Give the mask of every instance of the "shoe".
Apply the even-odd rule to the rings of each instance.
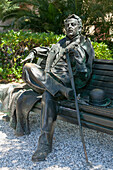
[[[63,87],[64,88],[60,89],[61,94],[67,98],[68,99],[72,99],[74,95],[74,93],[72,89],[71,88]]]
[[[44,161],[45,159],[52,150],[49,145],[44,144],[43,143],[41,147],[38,147],[38,148],[35,152],[32,157],[32,161],[35,162]]]
[[[45,134],[42,134],[39,138],[38,147],[34,154],[33,153],[32,160],[33,162],[44,161],[45,159],[52,150],[52,144],[50,139],[49,137],[48,139],[49,135],[44,133]]]

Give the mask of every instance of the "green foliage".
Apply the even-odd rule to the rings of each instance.
[[[8,10],[9,4],[8,0],[0,0],[0,20],[3,16],[3,11],[6,12],[4,11]]]
[[[108,40],[111,36],[111,39],[113,35],[109,35],[109,29],[112,29],[113,31],[113,0],[104,0],[106,1],[101,0],[97,0],[89,1],[91,0],[86,0],[84,1],[83,14],[84,22],[84,26],[83,28],[85,33],[90,34],[89,30],[92,25],[96,27],[95,28],[93,35],[92,33],[92,39],[97,41],[101,41]]]
[[[56,43],[61,39],[63,38],[63,35],[56,35],[53,33],[33,33],[29,31],[20,31],[16,32],[12,30],[5,33],[0,33],[0,57],[1,55],[0,64],[0,77],[1,75],[2,79],[6,79],[9,81],[13,81],[13,80],[21,78],[22,72],[22,64],[20,64],[21,59],[24,59],[29,53],[29,51],[35,47],[40,46],[50,46],[55,43]]]
[[[0,76],[3,72],[3,70],[0,66]]]
[[[19,29],[31,29],[32,31],[43,32],[53,32],[56,34],[62,34],[63,32],[63,20],[70,14],[74,13],[82,18],[83,24],[83,34],[87,33],[87,35],[91,34],[89,31],[91,26],[94,25],[95,27],[95,32],[93,37],[92,35],[93,40],[96,36],[96,40],[103,40],[108,39],[109,35],[109,28],[113,29],[113,0],[92,0],[94,1],[88,0],[58,0],[31,0],[33,1],[25,0],[11,0],[9,8],[2,10],[3,21],[8,19],[9,18],[15,18],[11,26],[13,25],[15,29],[15,27]],[[1,0],[5,2],[9,1],[7,0]],[[29,5],[31,5],[32,9],[29,8]],[[106,17],[107,15],[107,19],[106,21]]]
[[[106,44],[102,42],[100,43],[96,42],[92,42],[93,47],[95,52],[95,58],[100,59],[102,59],[113,60],[113,58],[112,51],[108,48],[108,44],[107,46]]]
[[[5,10],[3,10],[3,21],[4,21],[10,18],[14,18],[13,23],[12,22],[11,27],[13,24],[14,28],[23,29],[30,29],[34,31],[43,32],[56,32],[54,33],[59,34],[63,33],[63,20],[70,14],[75,13],[80,16],[82,12],[82,10],[83,0],[65,0],[67,1],[61,0],[62,1],[56,0],[34,0],[30,1],[26,0],[12,0],[10,3],[9,9]],[[32,9],[28,8],[30,7],[31,4]],[[6,1],[8,0],[4,0]]]
[[[4,79],[9,81],[18,80],[21,78],[22,74],[22,70],[23,64],[20,63],[22,58],[23,60],[29,53],[29,51],[35,47],[42,46],[49,46],[49,47],[53,44],[55,44],[61,39],[65,36],[63,35],[57,35],[53,33],[33,33],[29,31],[20,31],[16,32],[12,30],[5,33],[0,33],[0,79]],[[96,58],[101,59],[113,59],[112,56],[111,50],[109,50],[107,45],[104,43],[102,43],[92,42],[93,47],[94,47]]]
[[[113,57],[113,41],[104,41],[104,43],[108,45],[108,47],[111,51]]]

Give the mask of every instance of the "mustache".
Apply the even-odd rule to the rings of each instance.
[[[73,30],[72,28],[70,28],[66,30],[70,31],[74,31]]]

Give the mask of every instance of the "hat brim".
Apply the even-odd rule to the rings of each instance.
[[[88,103],[94,106],[98,106],[105,107],[110,105],[111,104],[111,100],[108,98],[107,97],[104,104],[101,104],[89,102]]]

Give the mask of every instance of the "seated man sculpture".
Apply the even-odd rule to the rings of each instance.
[[[81,34],[82,26],[82,22],[80,18],[76,15],[72,14],[64,21],[66,36],[66,37],[61,40],[56,44],[52,46],[48,53],[48,57],[47,57],[45,69],[44,71],[37,65],[32,63],[28,63],[24,65],[23,71],[23,75],[22,75],[24,82],[25,82],[34,90],[39,94],[42,94],[42,99],[41,104],[42,102],[41,115],[41,134],[39,138],[38,145],[38,147],[35,153],[33,154],[32,159],[34,161],[43,161],[52,150],[52,144],[54,128],[54,124],[56,120],[58,111],[57,108],[57,100],[64,98],[73,98],[73,91],[71,87],[71,85],[66,58],[66,52],[67,50],[70,58],[75,84],[77,89],[83,88],[87,83],[91,75],[92,71],[92,65],[94,57],[94,51],[92,46],[90,40],[82,35]]]

